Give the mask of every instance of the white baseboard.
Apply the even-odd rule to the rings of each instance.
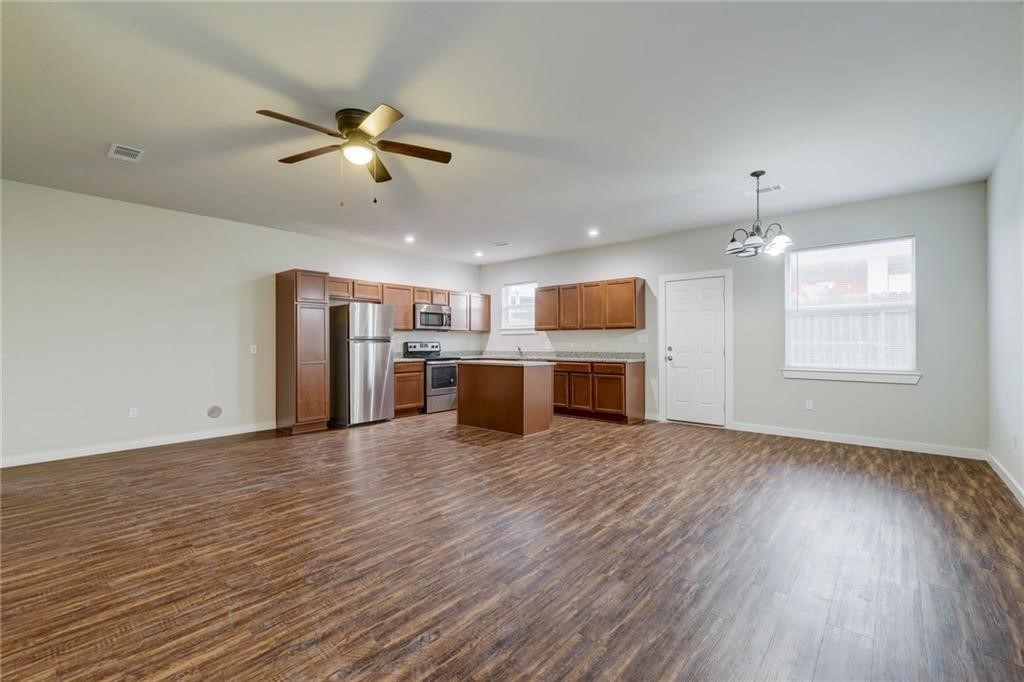
[[[276,423],[271,421],[241,426],[179,434],[165,435],[133,440],[57,450],[11,455],[4,455],[0,464],[3,468],[72,458],[117,452],[155,446],[181,443],[204,439],[262,431],[276,428]]]
[[[987,459],[990,465],[1010,490],[1020,504],[1024,507],[1024,487],[1020,482],[1016,481],[997,459],[993,457],[991,453],[987,453]]]
[[[740,431],[759,433],[874,447],[973,459],[988,460],[987,452],[982,449],[879,438],[848,434],[834,433],[738,422],[732,422],[727,428]]]

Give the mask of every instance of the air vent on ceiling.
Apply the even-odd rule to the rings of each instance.
[[[493,242],[493,245],[497,247],[505,247],[510,246],[510,242],[506,241],[495,241],[497,242]]]
[[[748,190],[743,193],[747,196],[753,196],[756,194],[763,194],[781,191],[784,189],[784,186],[778,184],[774,185],[762,187],[758,190]]]
[[[143,150],[116,143],[111,144],[107,156],[110,158],[136,163],[140,163],[145,150]]]

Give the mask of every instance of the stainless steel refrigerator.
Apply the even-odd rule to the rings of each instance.
[[[391,336],[393,331],[394,309],[389,305],[356,302],[331,307],[331,424],[345,426],[394,418],[394,384]]]

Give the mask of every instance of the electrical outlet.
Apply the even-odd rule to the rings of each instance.
[[[813,411],[814,409],[814,401],[810,399],[806,399],[804,403],[804,409],[808,411]]]
[[[258,347],[256,344],[252,344],[251,346],[250,344],[250,353],[255,355],[258,351]]]
[[[645,344],[649,343],[649,336],[646,334],[638,334],[637,337],[637,343],[640,344]]]
[[[128,417],[133,419],[138,417],[138,408],[136,407],[129,407],[128,410]]]

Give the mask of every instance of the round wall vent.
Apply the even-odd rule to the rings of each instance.
[[[215,405],[210,407],[209,407],[206,413],[208,417],[213,418],[218,418],[222,413],[222,407]]]

